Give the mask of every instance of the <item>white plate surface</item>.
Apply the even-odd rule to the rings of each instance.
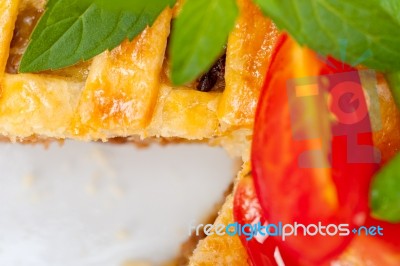
[[[128,261],[149,261],[156,264],[174,257],[178,252],[180,244],[187,238],[190,225],[201,221],[221,198],[223,192],[232,180],[233,168],[232,161],[223,150],[199,145],[179,145],[163,147],[155,145],[145,149],[138,149],[131,145],[120,145],[68,142],[61,147],[54,143],[47,150],[40,146],[31,146],[12,144],[0,144],[0,266],[119,266]]]

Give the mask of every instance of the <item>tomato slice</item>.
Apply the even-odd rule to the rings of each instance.
[[[393,224],[376,220],[368,216],[365,226],[369,227],[372,226],[379,226],[383,228],[383,236],[378,235],[372,236],[367,236],[363,235],[355,237],[351,244],[346,249],[338,258],[333,260],[336,266],[357,265],[361,265],[378,266],[382,265],[389,266],[398,266],[400,263],[400,224]]]
[[[363,236],[356,236],[354,239],[345,251],[337,258],[326,264],[326,266],[330,266],[332,265],[339,266],[358,265],[379,266],[383,265],[388,266],[398,266],[400,261],[400,250],[386,242],[381,239],[370,236]]]
[[[346,225],[349,230],[364,223],[368,213],[368,192],[370,181],[378,166],[372,140],[371,125],[361,81],[357,70],[333,59],[327,58],[324,63],[315,52],[300,46],[284,33],[276,46],[262,91],[256,116],[252,150],[252,162],[253,176],[259,201],[266,218],[272,224],[300,224],[305,226],[314,225]],[[351,241],[352,234],[346,237],[335,235],[309,235],[316,232],[316,227],[310,227],[310,234],[304,235],[303,227],[298,227],[297,236],[290,236],[285,239],[278,238],[279,245],[299,259],[312,263],[319,264],[341,253]]]
[[[236,190],[234,198],[234,205],[233,212],[235,221],[241,225],[250,224],[265,223],[262,213],[261,206],[260,206],[256,195],[251,177],[246,176],[240,182]],[[242,243],[246,249],[252,265],[260,265],[271,266],[276,265],[273,258],[274,249],[278,246],[267,237],[260,239],[254,238],[249,241],[245,235],[239,235]],[[266,242],[271,242],[270,244],[266,244]]]
[[[393,224],[376,220],[368,216],[365,226],[381,226],[384,230],[384,236],[377,235],[373,237],[363,235],[355,237],[347,248],[338,256],[330,260],[323,264],[325,266],[337,265],[336,266],[360,265],[381,266],[379,265],[393,266],[397,266],[400,259],[400,240],[398,236],[400,235],[400,224]],[[250,265],[259,266],[269,266],[288,265],[293,266],[306,265],[299,260],[292,258],[273,236],[257,238],[254,238],[249,241],[245,235],[241,235],[240,238],[249,255]],[[235,221],[241,225],[262,223],[267,224],[257,197],[251,176],[247,176],[240,181],[236,190],[233,210]]]
[[[379,235],[374,236],[374,238],[378,238],[394,248],[398,250],[399,256],[400,254],[400,223],[396,223],[396,224],[383,221],[377,220],[369,216],[365,224],[366,227],[376,226],[380,226],[383,230],[383,236]]]
[[[288,256],[283,249],[278,246],[279,242],[272,236],[258,234],[258,235],[250,240],[248,240],[246,235],[240,235],[241,242],[246,249],[250,260],[250,265],[259,266],[273,266],[282,265],[278,262],[282,262],[286,265],[294,266],[298,264]],[[241,226],[246,225],[255,225],[259,224],[264,225],[268,224],[265,219],[255,191],[253,180],[251,176],[247,176],[241,179],[237,187],[234,198],[234,206],[233,211],[235,222],[239,223]]]

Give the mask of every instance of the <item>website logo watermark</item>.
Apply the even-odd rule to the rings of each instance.
[[[332,139],[336,137],[347,137],[347,163],[380,163],[381,159],[380,151],[371,144],[363,144],[358,140],[361,134],[376,132],[382,129],[376,72],[371,70],[348,71],[318,76],[293,79],[287,82],[287,89],[292,135],[295,141],[318,140],[320,147],[304,152],[298,157],[299,168],[330,168],[332,164]]]
[[[302,235],[305,236],[317,236],[317,235],[329,237],[330,236],[338,236],[345,237],[351,235],[380,236],[384,235],[384,229],[380,226],[368,226],[370,227],[362,226],[351,229],[349,224],[338,224],[340,225],[333,224],[323,225],[322,223],[305,225],[300,223],[295,222],[294,224],[284,224],[280,222],[276,224],[269,223],[264,225],[259,222],[254,224],[240,224],[236,222],[227,225],[223,224],[209,224],[191,225],[189,231],[189,235],[195,234],[197,236],[204,235],[209,236],[213,235],[222,236],[226,235],[231,236],[245,236],[246,240],[249,241],[255,239],[261,243],[270,236],[279,237],[285,242],[290,237],[294,237]]]

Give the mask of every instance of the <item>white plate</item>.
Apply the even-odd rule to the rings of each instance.
[[[181,145],[162,147],[155,145],[146,149],[138,149],[131,145],[117,145],[68,142],[62,147],[54,143],[47,151],[41,146],[32,146],[12,144],[0,144],[0,265],[11,266],[119,266],[130,260],[148,261],[158,263],[170,259],[178,253],[180,244],[187,238],[190,225],[200,222],[213,208],[214,204],[222,198],[222,194],[232,180],[233,174],[232,162],[222,150],[198,145]]]

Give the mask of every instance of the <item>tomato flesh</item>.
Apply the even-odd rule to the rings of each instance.
[[[252,150],[252,167],[256,191],[264,215],[270,223],[316,225],[320,223],[324,226],[346,224],[350,228],[362,225],[369,212],[368,205],[368,191],[371,179],[378,166],[373,148],[371,125],[367,109],[362,113],[357,113],[366,103],[363,93],[357,95],[357,89],[350,86],[359,86],[362,92],[361,82],[356,69],[332,59],[321,61],[317,54],[306,48],[301,47],[285,33],[280,39],[272,57],[265,84],[262,91],[256,116]],[[351,234],[346,237],[335,235],[304,235],[301,227],[297,235],[285,239],[277,238],[280,246],[299,259],[318,264],[341,253],[351,240]],[[292,104],[300,97],[305,100],[303,105]],[[321,86],[329,87],[326,93],[321,90]],[[359,163],[356,158],[363,158]]]
[[[388,243],[381,239],[370,236],[363,236],[356,236],[347,249],[338,258],[334,259],[329,263],[326,263],[326,266],[330,266],[332,265],[339,266],[358,265],[379,266],[383,265],[388,266],[398,266],[400,261],[400,249]]]
[[[272,236],[263,236],[259,234],[250,240],[248,240],[246,235],[239,235],[242,243],[246,249],[249,256],[249,264],[255,266],[275,266],[279,265],[277,260],[281,260],[287,265],[294,266],[298,264],[288,256],[278,245],[278,241]],[[247,176],[240,180],[235,193],[233,213],[236,222],[243,226],[247,224],[254,225],[259,223],[264,225],[268,222],[265,219],[254,188],[253,180],[251,176]]]
[[[393,266],[397,266],[400,259],[400,241],[398,237],[400,234],[400,225],[387,223],[368,217],[365,226],[381,226],[384,230],[384,236],[356,236],[341,254],[331,260],[319,265],[324,266],[328,266],[335,265],[339,266],[356,265],[365,265],[378,266],[382,265]],[[279,266],[278,261],[290,266],[311,265],[300,258],[296,259],[290,256],[282,246],[280,246],[276,238],[272,236],[247,240],[245,235],[241,235],[240,238],[249,255],[249,264],[255,266]],[[234,200],[234,208],[233,210],[235,221],[241,225],[261,223],[266,224],[266,220],[256,194],[253,181],[251,177],[247,176],[240,181],[237,187]]]

